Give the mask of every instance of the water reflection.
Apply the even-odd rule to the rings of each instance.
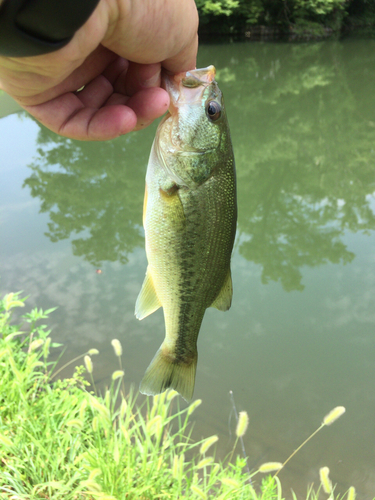
[[[239,187],[239,253],[262,267],[262,282],[279,281],[285,290],[303,290],[301,270],[303,266],[316,266],[326,263],[347,263],[353,259],[354,253],[348,250],[342,239],[346,231],[367,231],[375,228],[375,218],[370,206],[369,195],[375,191],[375,122],[368,104],[367,88],[375,76],[374,55],[363,45],[334,43],[329,44],[279,45],[240,45],[233,51],[230,45],[220,46],[220,60],[212,61],[213,48],[202,46],[200,56],[203,65],[213,62],[219,68],[218,77],[225,94],[236,153]],[[126,262],[127,254],[143,242],[141,230],[142,185],[148,154],[155,128],[107,143],[83,143],[58,137],[45,129],[41,129],[38,138],[39,158],[30,166],[33,173],[24,183],[31,188],[32,195],[41,198],[41,210],[50,214],[48,236],[53,242],[80,233],[72,239],[73,253],[96,265],[106,260]],[[361,67],[365,67],[366,79],[362,78]]]
[[[84,143],[60,137],[41,127],[37,140],[39,157],[30,166],[33,173],[23,183],[31,189],[31,196],[41,198],[41,212],[48,212],[50,220],[47,235],[52,242],[72,237],[73,255],[82,256],[95,266],[105,261],[127,262],[127,256],[135,247],[144,245],[141,227],[142,187],[144,180],[144,167],[147,162],[148,152],[141,145],[142,141],[151,140],[148,133],[141,135],[132,135],[109,142]]]
[[[344,232],[374,229],[375,219],[366,196],[375,190],[374,150],[375,132],[372,113],[368,109],[367,79],[360,80],[358,68],[368,60],[369,54],[363,47],[354,47],[342,57],[343,44],[328,44],[263,46],[256,55],[237,59],[225,68],[225,75],[236,75],[227,85],[232,91],[230,99],[239,175],[239,230],[245,237],[240,246],[240,253],[247,259],[262,264],[262,282],[280,281],[286,290],[302,289],[300,268],[305,265],[314,266],[328,262],[336,263],[352,261],[354,254],[348,251],[342,240]],[[375,71],[373,63],[366,71],[370,80],[375,77]]]

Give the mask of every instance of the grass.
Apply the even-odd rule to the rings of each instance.
[[[42,321],[52,312],[35,309],[21,317],[18,325],[12,324],[12,313],[15,308],[23,307],[25,300],[18,294],[9,293],[0,303],[0,498],[10,500],[63,500],[204,499],[282,500],[282,490],[279,478],[268,473],[280,470],[281,464],[263,464],[260,469],[249,474],[245,458],[235,454],[238,441],[246,430],[246,416],[241,412],[236,431],[237,436],[232,453],[224,462],[217,461],[213,450],[218,444],[216,435],[197,442],[192,441],[190,420],[192,414],[201,401],[197,400],[185,409],[179,410],[177,392],[171,391],[149,400],[143,408],[136,405],[136,399],[131,391],[125,395],[122,366],[113,374],[111,386],[100,396],[84,377],[85,370],[92,376],[91,356],[99,353],[94,348],[81,356],[85,365],[77,367],[71,379],[58,380],[55,363],[49,361],[50,349],[59,346],[51,342],[50,331]],[[320,494],[309,489],[306,498],[316,500]],[[121,362],[121,345],[115,344],[113,349]],[[347,499],[354,500],[355,491],[353,487],[347,494]],[[334,421],[330,414],[325,419],[325,426]],[[325,467],[325,483],[331,484]],[[329,497],[334,499],[333,486]],[[260,470],[268,474],[261,476]]]

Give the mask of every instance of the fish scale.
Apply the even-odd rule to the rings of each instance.
[[[236,229],[236,185],[233,153],[223,99],[214,77],[215,71],[212,66],[165,78],[165,86],[171,97],[171,106],[168,114],[159,125],[153,145],[147,170],[144,210],[144,223],[148,266],[145,279],[136,304],[136,317],[142,319],[163,306],[166,329],[165,339],[148,368],[140,386],[140,391],[150,395],[160,393],[170,387],[178,391],[186,400],[190,400],[193,394],[197,361],[197,339],[206,308],[211,306],[223,311],[230,308],[232,296],[230,261]],[[213,118],[207,111],[210,104],[210,110],[216,112]]]

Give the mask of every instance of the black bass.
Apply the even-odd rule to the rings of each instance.
[[[147,170],[143,220],[145,235],[148,266],[145,279],[136,303],[135,314],[141,320],[163,306],[166,329],[165,339],[149,366],[140,385],[140,392],[153,396],[172,387],[187,401],[193,397],[197,359],[197,338],[206,308],[211,306],[223,311],[230,309],[232,297],[232,285],[230,262],[235,235],[237,214],[235,169],[232,145],[222,94],[215,80],[215,67],[210,67],[163,78],[171,100],[169,112],[159,125],[152,148]]]

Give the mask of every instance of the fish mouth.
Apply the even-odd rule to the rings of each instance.
[[[205,68],[197,69],[186,72],[182,78],[181,82],[184,87],[191,88],[195,88],[202,85],[206,85],[211,83],[215,79],[216,71],[215,66],[211,65]],[[176,76],[183,75],[183,74],[180,74]]]
[[[178,105],[185,104],[192,104],[200,102],[202,94],[206,87],[210,85],[215,79],[216,71],[215,66],[211,65],[205,68],[196,69],[185,72],[182,72],[174,75],[170,75],[164,72],[162,76],[162,85],[168,93],[170,97],[170,106],[169,110],[172,115]]]

